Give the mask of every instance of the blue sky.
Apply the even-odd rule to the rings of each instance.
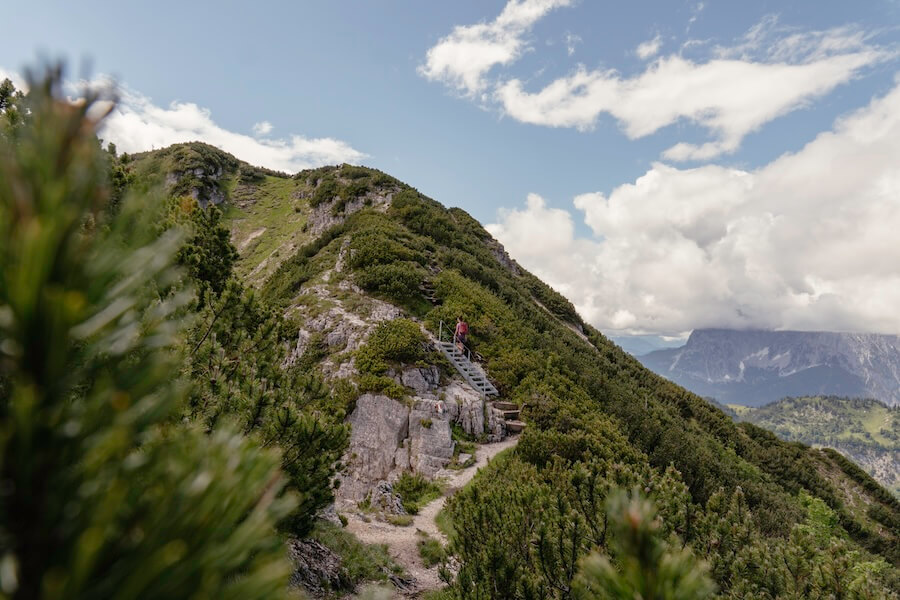
[[[610,332],[679,335],[696,327],[717,326],[863,330],[900,334],[900,320],[888,306],[900,297],[899,273],[870,263],[900,259],[878,229],[900,211],[883,191],[900,165],[894,155],[842,174],[838,165],[819,162],[836,135],[859,141],[859,131],[841,129],[841,118],[865,122],[877,101],[892,104],[897,86],[900,4],[895,0],[865,2],[596,2],[584,0],[214,3],[19,2],[0,42],[0,70],[13,75],[40,57],[65,57],[74,69],[87,59],[91,76],[110,75],[123,84],[127,108],[106,134],[126,149],[169,143],[183,136],[203,137],[246,159],[283,169],[344,160],[382,168],[445,204],[460,206],[485,223],[517,259],[569,296],[590,321]],[[787,162],[791,172],[820,172],[840,181],[821,180],[798,200],[796,182],[781,174]],[[822,246],[836,242],[842,256],[857,256],[861,265],[821,264]],[[895,148],[880,138],[853,154],[881,156]],[[844,214],[849,223],[838,232],[825,214]],[[844,186],[857,191],[832,198],[829,193]],[[879,297],[859,298],[860,285]],[[875,240],[860,248],[859,237]],[[892,122],[878,129],[884,138]]]

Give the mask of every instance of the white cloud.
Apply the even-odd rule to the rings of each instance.
[[[120,89],[120,102],[104,123],[100,136],[115,143],[119,150],[131,153],[164,147],[179,142],[202,141],[218,147],[252,164],[286,172],[293,172],[308,168],[329,164],[358,162],[366,156],[345,142],[331,138],[308,138],[298,135],[275,139],[257,139],[251,136],[230,131],[217,124],[213,119],[210,110],[189,102],[173,102],[167,107],[156,106],[149,98],[133,91]],[[271,125],[264,121],[253,126],[257,136],[271,132]]]
[[[254,124],[252,128],[253,132],[258,136],[263,136],[269,134],[274,129],[271,123],[267,121],[263,121]]]
[[[675,334],[698,327],[761,327],[900,333],[900,244],[896,243],[900,224],[900,78],[891,92],[841,120],[797,152],[785,155],[754,171],[745,171],[712,165],[686,170],[658,163],[635,181],[615,188],[610,194],[593,193],[576,196],[574,203],[594,235],[577,237],[570,212],[549,207],[541,200],[530,196],[524,209],[501,212],[498,224],[488,226],[516,259],[569,297],[589,321],[604,329],[641,333]]]
[[[707,130],[710,140],[704,143],[677,143],[662,154],[671,161],[708,160],[737,150],[745,136],[777,118],[802,107],[860,75],[865,68],[895,57],[897,52],[874,45],[869,34],[848,26],[819,31],[803,31],[780,26],[776,17],[766,17],[730,46],[711,47],[705,60],[691,60],[680,54],[658,56],[663,41],[659,35],[639,45],[634,52],[644,60],[659,56],[638,73],[627,76],[612,68],[590,69],[582,65],[535,91],[526,90],[526,83],[515,77],[502,77],[490,82],[486,76],[494,66],[512,66],[528,47],[523,39],[528,30],[553,8],[570,4],[570,0],[510,0],[500,15],[490,23],[459,26],[429,50],[420,71],[426,78],[441,82],[483,102],[494,102],[505,114],[521,122],[544,126],[591,130],[604,113],[615,118],[629,139],[644,137],[683,120]],[[703,10],[703,2],[694,6],[694,17]],[[567,42],[570,56],[575,46]]]
[[[485,90],[488,84],[484,77],[494,66],[510,64],[519,58],[528,47],[524,37],[535,23],[555,8],[569,5],[572,0],[509,0],[500,15],[491,22],[455,27],[453,31],[428,50],[425,64],[419,67],[419,72],[429,80],[440,81],[469,96]]]
[[[19,74],[13,71],[9,71],[4,69],[0,66],[0,82],[6,79],[10,79],[13,84],[17,90],[27,90],[24,78]]]
[[[567,32],[564,38],[567,49],[567,53],[569,56],[573,56],[575,52],[577,44],[581,43],[584,40],[578,35],[570,33],[572,32]]]
[[[572,74],[555,80],[538,92],[529,93],[519,79],[511,79],[497,89],[495,96],[507,114],[523,122],[554,127],[573,127],[583,130],[592,129],[601,114],[607,113],[616,118],[630,139],[644,137],[685,118],[712,133],[712,141],[699,145],[680,143],[666,150],[664,156],[671,160],[705,160],[736,150],[745,136],[776,118],[803,106],[857,76],[863,68],[884,60],[890,56],[888,52],[866,45],[858,33],[842,30],[793,36],[770,47],[770,59],[731,58],[720,48],[720,57],[699,64],[678,55],[663,56],[650,64],[643,73],[628,78],[613,70],[588,70],[582,67]]]
[[[656,55],[659,51],[662,44],[662,38],[658,33],[655,37],[649,40],[645,41],[638,45],[635,51],[638,57],[644,60],[648,59]]]

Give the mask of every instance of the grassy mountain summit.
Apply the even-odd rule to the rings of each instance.
[[[434,363],[410,322],[436,333],[440,324],[463,314],[470,324],[470,340],[503,399],[519,404],[527,426],[514,452],[493,463],[447,504],[454,531],[449,549],[460,565],[448,592],[459,598],[570,598],[581,585],[575,580],[582,560],[592,552],[611,554],[614,567],[626,564],[625,528],[607,527],[607,514],[631,505],[614,490],[629,489],[635,507],[647,496],[656,508],[626,514],[659,514],[656,536],[705,560],[722,597],[827,597],[836,586],[848,585],[860,596],[881,597],[898,584],[900,503],[866,474],[836,454],[785,441],[752,423],[736,423],[701,398],[649,371],[581,319],[570,302],[511,260],[500,245],[464,210],[446,207],[378,170],[346,165],[304,171],[292,176],[255,170],[226,155],[191,144],[134,157],[135,176],[166,182],[172,192],[220,205],[238,252],[236,270],[264,303],[284,316],[297,336],[286,357],[318,373],[335,391],[333,408],[352,415],[361,392],[368,392],[407,402],[411,392],[390,374],[403,365]],[[383,335],[363,338],[355,348],[335,334],[340,322],[311,333],[310,322],[339,313],[344,323],[371,319],[378,312]],[[591,562],[597,572],[611,574],[599,563]]]

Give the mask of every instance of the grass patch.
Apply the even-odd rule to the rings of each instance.
[[[446,558],[446,553],[443,547],[439,541],[425,534],[417,541],[418,551],[425,567],[430,568],[442,562]]]
[[[420,509],[432,501],[440,497],[442,493],[442,489],[440,485],[423,477],[418,474],[411,474],[405,471],[394,484],[393,488],[395,493],[399,496],[406,511],[410,514],[417,514]]]
[[[426,592],[421,596],[423,600],[453,600],[455,597],[452,591],[449,587],[447,588],[438,589],[434,590],[430,590]]]
[[[446,509],[442,509],[435,517],[435,523],[439,530],[446,536],[448,540],[452,540],[455,535],[455,529],[450,514]]]
[[[309,236],[303,232],[307,218],[305,201],[295,199],[294,195],[300,185],[296,180],[270,176],[266,176],[263,181],[247,186],[241,186],[234,190],[233,200],[225,211],[225,217],[229,224],[236,245],[240,250],[240,256],[235,269],[239,276],[246,277],[267,258],[271,257],[265,268],[254,274],[253,279],[261,281],[278,268],[283,259],[289,257],[293,252],[282,252],[280,257],[274,254],[277,249],[292,242],[296,248],[306,242]]]
[[[387,522],[395,526],[406,527],[412,525],[413,521],[413,517],[410,515],[395,515],[391,514],[386,517]]]
[[[385,544],[371,545],[360,542],[354,535],[331,523],[319,522],[312,533],[311,538],[317,540],[340,556],[345,570],[353,586],[369,581],[386,581],[391,573],[399,575],[403,574],[403,569],[391,557]]]

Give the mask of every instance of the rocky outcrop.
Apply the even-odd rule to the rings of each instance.
[[[311,594],[316,597],[324,597],[327,593],[352,587],[352,583],[343,566],[340,556],[316,540],[292,538],[286,542],[289,555],[294,567],[290,580],[290,586],[301,587]]]
[[[409,409],[399,402],[383,395],[365,394],[357,398],[356,407],[348,420],[352,427],[351,438],[349,444],[345,471],[340,488],[340,496],[357,501],[364,499],[376,482],[386,479],[394,468],[396,450],[409,433]]]
[[[410,466],[412,470],[431,478],[452,461],[455,444],[452,439],[451,433],[450,416],[446,410],[442,401],[426,399],[418,399],[410,412],[409,421],[410,455]]]
[[[193,183],[188,191],[191,196],[203,208],[211,204],[216,205],[220,204],[226,200],[225,194],[220,188],[218,183],[223,175],[223,169],[219,167],[214,169],[206,169],[199,167],[185,171],[178,171],[167,173],[166,182],[167,187],[176,187],[184,178],[190,178]]]
[[[500,441],[505,435],[505,430],[502,412],[496,410],[486,403],[481,395],[464,382],[454,381],[441,390],[441,396],[444,400],[444,404],[452,422],[458,424],[467,434],[478,437],[484,434],[489,442]]]
[[[312,208],[308,220],[308,231],[316,237],[326,230],[343,222],[348,216],[365,208],[370,207],[383,212],[389,208],[394,192],[380,193],[369,192],[362,196],[348,200],[340,211],[335,211],[335,207],[340,200],[336,197],[333,201],[324,202]]]
[[[403,506],[401,498],[394,492],[392,484],[387,481],[381,481],[372,488],[369,497],[370,505],[374,508],[381,511],[386,514],[401,515],[408,514]]]
[[[416,367],[404,369],[401,373],[394,375],[395,379],[403,385],[415,391],[417,395],[426,395],[435,391],[440,386],[440,371],[436,366],[432,365],[424,368]]]

